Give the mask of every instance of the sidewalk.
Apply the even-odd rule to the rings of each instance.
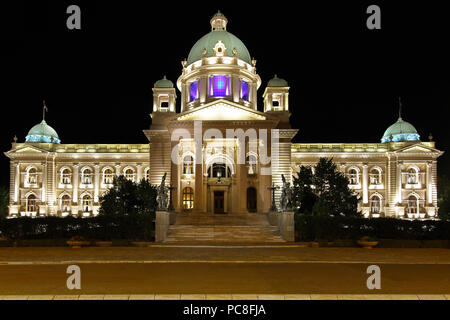
[[[450,300],[450,295],[425,295],[377,294],[365,295],[359,294],[345,294],[341,295],[325,294],[302,294],[280,295],[269,295],[233,294],[150,294],[145,295],[33,295],[29,296],[25,295],[0,295],[0,300]]]
[[[400,264],[450,264],[450,249],[422,248],[375,248],[370,250],[361,248],[307,248],[295,246],[268,246],[264,247],[252,246],[206,246],[202,247],[155,245],[146,248],[130,247],[111,247],[107,248],[95,247],[87,247],[79,249],[74,249],[66,247],[4,247],[0,248],[0,264],[58,264],[74,262],[91,263],[187,263],[191,262],[214,263],[230,262],[235,263],[367,263]]]

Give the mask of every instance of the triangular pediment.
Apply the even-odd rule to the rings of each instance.
[[[36,153],[40,153],[44,152],[36,148],[30,147],[25,147],[23,148],[14,150],[14,152],[19,153],[30,153],[28,152]]]
[[[48,152],[48,150],[41,149],[41,148],[23,143],[24,144],[16,144],[12,149],[5,153],[6,155],[10,154],[25,153],[35,153],[35,154]]]
[[[179,121],[188,121],[199,120],[206,121],[210,120],[214,121],[229,120],[237,120],[250,121],[267,120],[270,116],[263,113],[226,100],[219,100],[182,113],[175,119]]]
[[[419,143],[417,144],[415,144],[404,147],[395,151],[398,153],[441,153],[442,151],[436,149]]]

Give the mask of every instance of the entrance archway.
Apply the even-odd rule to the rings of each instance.
[[[247,190],[247,210],[250,212],[256,212],[257,210],[257,193],[255,188],[251,187],[250,186]]]

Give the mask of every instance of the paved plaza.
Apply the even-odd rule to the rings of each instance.
[[[217,295],[234,299],[295,299],[408,299],[446,299],[450,291],[450,254],[448,249],[398,249],[376,248],[371,250],[359,248],[312,248],[295,245],[265,246],[180,246],[152,245],[144,248],[130,247],[112,247],[108,248],[92,247],[77,249],[65,247],[42,247],[38,248],[22,247],[0,248],[0,294],[2,299],[66,299],[144,299],[182,299],[188,297],[202,299],[208,299]],[[77,264],[81,269],[81,290],[69,290],[66,286],[68,265]],[[369,290],[366,285],[367,277],[367,266],[377,264],[381,270],[381,290]]]

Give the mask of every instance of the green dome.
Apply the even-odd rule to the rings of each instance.
[[[46,123],[43,119],[42,122],[32,127],[27,136],[26,137],[26,142],[49,143],[57,143],[59,144],[61,142],[58,135],[55,130]]]
[[[250,64],[252,59],[248,50],[241,40],[231,33],[226,31],[227,20],[220,11],[215,14],[211,20],[212,31],[201,38],[195,43],[189,53],[187,61],[187,65],[202,59],[203,53],[203,49],[206,49],[206,57],[212,57],[214,52],[213,48],[219,40],[225,45],[227,56],[233,56],[233,49],[236,48],[238,58]],[[216,20],[221,20],[218,22],[214,21]]]
[[[173,88],[173,83],[164,76],[163,79],[161,79],[155,82],[154,85],[155,88]]]
[[[269,80],[268,85],[270,87],[286,87],[288,86],[288,82],[285,80],[277,77],[277,75],[275,75],[273,79]]]
[[[383,143],[389,142],[394,141],[392,142],[409,141],[420,141],[420,137],[417,131],[414,126],[409,123],[405,121],[400,117],[399,117],[398,121],[389,127],[385,132],[381,141]]]

